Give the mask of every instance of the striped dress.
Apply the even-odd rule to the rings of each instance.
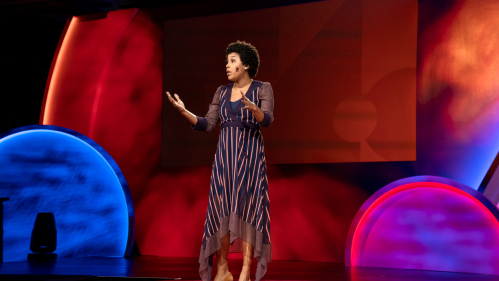
[[[259,128],[269,126],[273,120],[273,92],[269,83],[253,80],[246,94],[247,98],[260,107],[264,113],[264,119],[259,123],[250,110],[243,109],[244,105],[241,101],[233,111],[230,105],[230,101],[233,84],[218,87],[208,112],[204,118],[197,116],[197,123],[192,129],[207,131],[212,131],[218,122],[222,121],[218,144],[212,168],[208,207],[206,217],[199,261],[200,265],[200,275],[203,281],[211,280],[213,256],[220,247],[222,238],[230,232],[230,241],[233,245],[238,237],[254,246],[254,258],[259,259],[256,274],[256,281],[261,280],[267,269],[267,263],[271,261],[270,221],[269,212],[269,200],[267,174],[263,138]]]

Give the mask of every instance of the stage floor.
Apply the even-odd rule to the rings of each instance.
[[[95,257],[59,259],[54,262],[10,262],[0,263],[0,279],[5,280],[102,280],[165,280],[165,278],[180,278],[184,280],[199,280],[197,258],[180,258],[145,256],[127,258]],[[311,280],[316,281],[323,280],[396,281],[410,281],[425,280],[438,281],[475,280],[480,281],[499,280],[499,276],[459,273],[413,270],[361,267],[346,267],[340,263],[281,261],[274,260],[270,264],[264,280]],[[242,264],[242,259],[229,259],[229,268],[236,281]],[[253,263],[252,280],[253,280],[256,263]]]

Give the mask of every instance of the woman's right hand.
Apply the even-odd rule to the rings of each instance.
[[[177,94],[174,94],[175,98],[176,99],[172,98],[172,97],[169,92],[166,92],[167,96],[169,100],[177,110],[181,113],[185,112],[186,110],[183,102],[182,102]]]

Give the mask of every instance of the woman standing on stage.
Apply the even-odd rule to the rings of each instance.
[[[255,47],[242,40],[229,44],[226,50],[226,70],[228,79],[234,83],[218,87],[205,118],[194,115],[186,110],[184,104],[176,93],[173,99],[167,91],[168,99],[192,125],[193,129],[211,132],[220,119],[221,127],[217,149],[213,163],[208,206],[200,255],[200,275],[203,281],[211,280],[213,254],[217,255],[217,274],[214,281],[230,281],[234,279],[228,269],[228,258],[229,246],[238,238],[242,239],[243,265],[239,281],[249,281],[252,256],[258,259],[256,281],[261,280],[267,269],[267,263],[271,261],[269,201],[267,173],[263,139],[259,128],[269,126],[272,122],[274,101],[272,88],[268,82],[262,82],[250,79],[258,74],[259,56]]]

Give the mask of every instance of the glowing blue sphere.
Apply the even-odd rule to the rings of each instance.
[[[53,212],[55,217],[57,232],[57,247],[55,251],[59,257],[103,256],[123,256],[129,254],[133,245],[134,223],[134,212],[130,192],[122,173],[112,158],[96,143],[87,137],[69,129],[53,126],[36,125],[14,129],[0,136],[0,197],[10,197],[10,201],[4,202],[4,261],[14,261],[25,260],[29,251],[30,239],[36,215],[41,212]]]

